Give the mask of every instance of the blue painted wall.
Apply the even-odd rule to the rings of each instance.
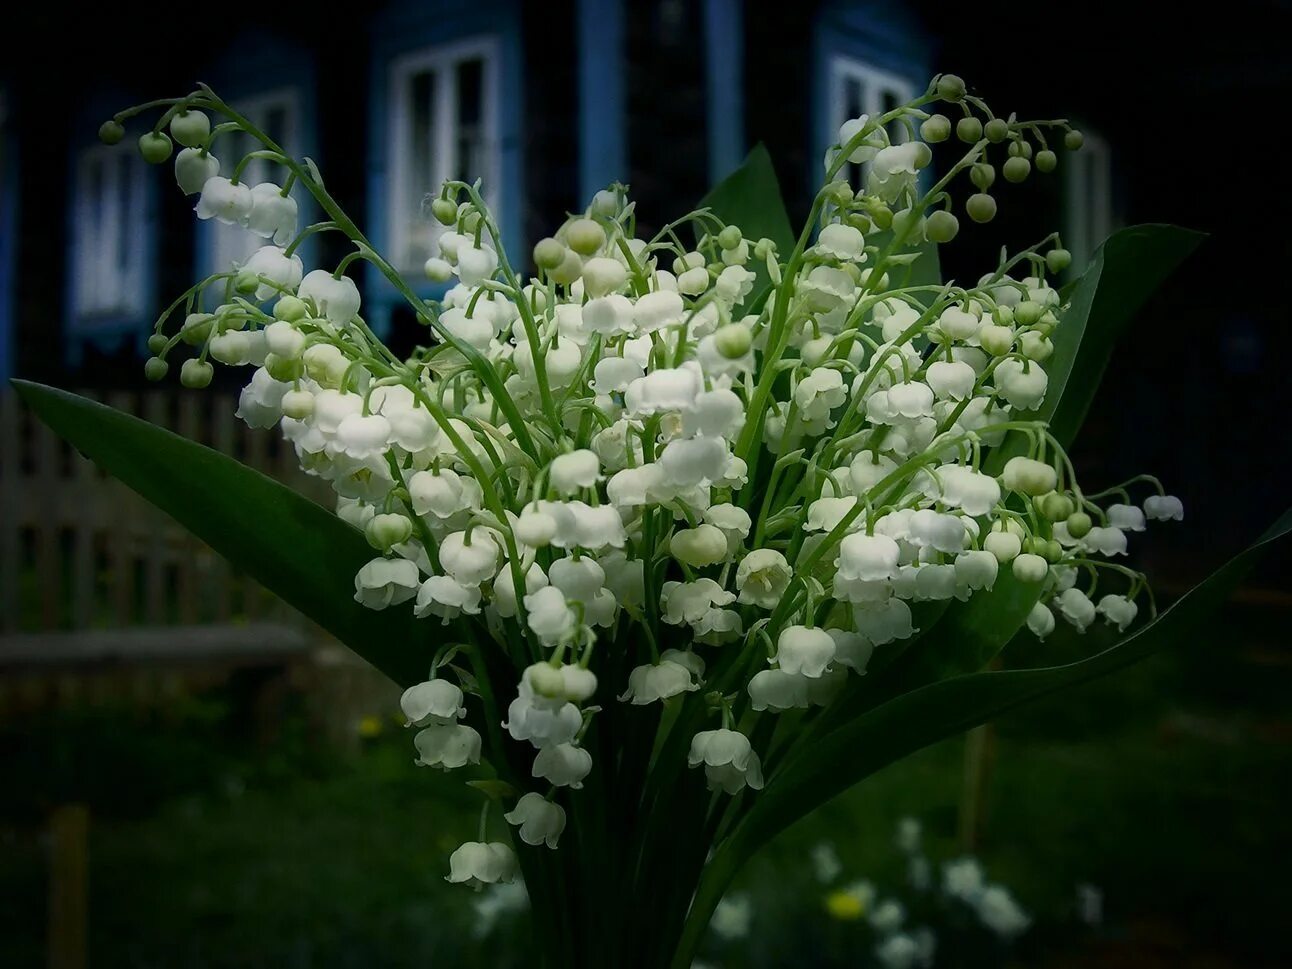
[[[715,184],[737,167],[747,152],[744,119],[744,0],[705,0],[706,94],[708,125],[708,170],[710,182]]]
[[[580,204],[586,204],[595,192],[615,181],[627,182],[629,176],[626,119],[626,88],[625,15],[622,0],[579,0],[577,7],[577,26],[579,70],[578,126]]]

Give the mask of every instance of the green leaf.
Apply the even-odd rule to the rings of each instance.
[[[358,569],[375,555],[360,532],[294,491],[222,454],[122,412],[71,393],[32,382],[14,380],[17,393],[40,419],[87,457],[170,516],[238,568],[308,617],[398,683],[407,685],[425,678],[433,651],[424,630],[407,607],[375,612],[353,600],[353,578]]]
[[[727,176],[702,199],[698,207],[710,209],[726,223],[738,225],[751,244],[764,236],[775,242],[782,258],[787,258],[795,245],[796,239],[781,193],[770,155],[764,145],[759,143],[749,153],[741,165]]]
[[[1164,224],[1148,224],[1124,228],[1111,235],[1097,250],[1084,274],[1072,286],[1069,310],[1053,333],[1054,353],[1044,364],[1049,380],[1046,398],[1034,416],[1049,422],[1052,433],[1066,446],[1075,438],[1093,398],[1117,339],[1156,289],[1205,238],[1204,233]],[[1021,452],[1024,439],[1016,434],[989,457],[987,472],[999,473],[1008,458]]]

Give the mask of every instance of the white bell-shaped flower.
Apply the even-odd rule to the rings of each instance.
[[[759,712],[766,710],[777,713],[796,708],[806,709],[809,705],[807,687],[809,681],[805,676],[780,669],[765,669],[758,672],[750,679],[747,688],[753,710]]]
[[[874,650],[874,642],[859,633],[840,629],[829,629],[825,631],[835,643],[835,663],[842,667],[847,667],[859,674],[864,674]]]
[[[840,542],[838,564],[840,576],[852,579],[875,580],[891,578],[895,574],[901,554],[897,542],[885,535],[868,535],[861,533],[851,533]]]
[[[535,792],[528,792],[519,799],[513,810],[503,815],[506,821],[519,827],[519,837],[527,844],[535,846],[543,844],[555,850],[559,838],[566,825],[566,813],[561,806]]]
[[[440,767],[447,770],[480,763],[481,739],[478,733],[469,726],[457,723],[433,723],[418,732],[413,740],[419,754],[416,762],[419,766]]]
[[[480,612],[481,591],[478,585],[463,583],[450,575],[432,575],[424,581],[418,591],[414,614],[420,618],[431,616],[440,617],[445,624],[463,614],[475,615]]]
[[[297,201],[288,195],[284,195],[280,186],[270,183],[262,183],[253,187],[251,191],[253,206],[247,218],[247,227],[253,234],[272,239],[275,245],[283,246],[291,242],[297,233],[298,213]]]
[[[928,385],[938,399],[948,399],[958,401],[963,401],[972,395],[977,377],[972,367],[965,362],[939,360],[929,365],[926,375]]]
[[[1053,601],[1054,607],[1062,617],[1080,632],[1084,632],[1095,619],[1097,612],[1096,607],[1083,591],[1075,588],[1069,588],[1059,594]]]
[[[360,568],[355,578],[355,600],[368,608],[379,610],[408,601],[417,594],[420,584],[417,565],[408,560],[396,558],[375,558]]]
[[[226,177],[216,175],[205,180],[201,188],[201,193],[195,211],[198,218],[204,220],[215,219],[223,224],[240,225],[245,223],[253,208],[253,200],[250,188],[244,183],[234,183]]]
[[[831,223],[821,229],[816,246],[817,251],[842,261],[859,261],[864,253],[864,238],[862,232],[852,226],[839,223]]]
[[[588,751],[567,741],[543,747],[536,756],[532,768],[532,777],[545,780],[554,785],[568,787],[574,790],[581,789],[583,780],[587,777],[592,768],[592,757]]]
[[[474,287],[492,278],[497,270],[499,262],[497,254],[492,248],[485,246],[464,245],[455,250],[459,277],[465,286]]]
[[[1056,626],[1056,620],[1052,611],[1043,603],[1038,602],[1033,606],[1028,615],[1026,622],[1029,630],[1039,639],[1043,640],[1051,634]]]
[[[659,290],[639,297],[633,309],[633,317],[638,334],[648,334],[680,323],[684,313],[684,304],[682,298],[675,292],[667,290]]]
[[[900,598],[894,597],[881,601],[854,605],[853,610],[854,620],[859,632],[877,646],[908,638],[917,631],[913,625],[913,615],[907,602]]]
[[[354,413],[344,418],[336,428],[334,446],[337,452],[358,461],[382,456],[388,448],[390,429],[389,421],[381,415],[375,414],[365,415]]]
[[[725,590],[715,581],[707,577],[685,583],[669,581],[664,583],[661,592],[661,605],[664,611],[663,618],[665,622],[676,625],[701,622],[712,608],[726,606],[735,601],[736,596]]]
[[[574,739],[582,724],[582,715],[577,707],[571,702],[555,703],[543,697],[537,697],[527,679],[522,681],[518,697],[509,704],[508,719],[503,725],[514,739],[528,741],[539,749],[568,743]]]
[[[474,528],[469,534],[465,531],[451,533],[442,540],[439,551],[440,561],[445,571],[455,579],[465,585],[477,585],[492,578],[498,572],[502,551],[498,541],[491,532],[482,528]]]
[[[545,645],[552,646],[571,641],[578,630],[577,615],[569,605],[563,592],[555,587],[547,586],[525,596],[524,601],[529,627]]]
[[[567,497],[577,493],[581,490],[593,487],[601,478],[599,462],[596,453],[585,448],[554,457],[549,467],[549,483],[560,494]]]
[[[467,842],[455,850],[450,857],[450,873],[445,880],[453,883],[464,884],[477,889],[487,884],[510,883],[515,879],[518,867],[515,855],[510,847],[501,843]]]
[[[693,737],[688,757],[689,767],[704,766],[709,789],[734,794],[747,787],[759,791],[764,784],[760,760],[746,736],[736,731],[723,728],[699,732]]]
[[[1178,497],[1167,495],[1154,495],[1145,499],[1143,506],[1145,514],[1149,519],[1162,521],[1171,520],[1179,521],[1183,519],[1184,510],[1182,502]]]
[[[415,685],[405,690],[400,699],[400,707],[406,719],[406,725],[419,727],[434,723],[445,724],[454,722],[465,714],[462,689],[447,679],[435,678]]]
[[[256,301],[263,302],[286,293],[294,293],[301,284],[303,277],[303,265],[300,257],[294,254],[289,257],[282,248],[275,245],[261,247],[254,252],[242,266],[243,271],[251,273],[261,280],[255,292]]]
[[[335,279],[333,274],[325,270],[313,270],[304,277],[297,294],[302,299],[313,301],[319,312],[335,325],[342,326],[350,322],[359,311],[361,304],[360,294],[354,281],[345,275]]]
[[[667,650],[661,655],[658,663],[639,666],[630,671],[627,691],[618,699],[628,701],[635,705],[643,705],[662,700],[699,689],[699,682],[704,670],[703,660],[693,653],[676,650]]]
[[[1048,384],[1048,375],[1037,363],[1029,361],[1020,361],[1012,357],[1001,361],[993,373],[992,379],[1001,396],[1013,406],[1021,410],[1032,410],[1039,406],[1044,400]]]
[[[820,677],[834,660],[835,642],[824,629],[799,625],[791,625],[782,630],[777,641],[776,662],[782,671],[810,678]]]
[[[1105,556],[1126,555],[1128,545],[1126,535],[1121,529],[1110,526],[1094,526],[1081,540],[1082,544],[1087,548]]]
[[[778,605],[787,588],[792,577],[792,571],[783,554],[775,549],[760,548],[753,550],[743,558],[737,568],[735,580],[741,604],[758,606],[765,609],[771,609]]]
[[[175,164],[175,174],[177,183],[185,195],[193,195],[202,191],[207,181],[219,174],[220,162],[214,155],[197,148],[185,148],[177,154]]]
[[[957,585],[968,590],[992,589],[998,574],[999,563],[996,557],[990,551],[978,550],[969,550],[958,554],[954,563],[954,572]]]
[[[1134,620],[1138,613],[1138,606],[1134,601],[1122,595],[1110,594],[1101,597],[1096,607],[1096,611],[1111,625],[1116,626],[1119,632],[1124,632]]]
[[[1108,506],[1106,510],[1109,525],[1125,532],[1141,532],[1146,530],[1146,514],[1138,507],[1133,505],[1116,503]]]

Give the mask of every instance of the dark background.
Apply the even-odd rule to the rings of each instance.
[[[57,702],[22,702],[26,673],[0,668],[0,899],[0,965],[42,965],[58,855],[52,818],[69,804],[89,805],[87,913],[90,963],[117,966],[311,966],[471,964],[486,943],[494,964],[520,960],[506,933],[491,943],[474,938],[472,899],[442,889],[445,848],[470,828],[473,808],[456,786],[411,770],[407,736],[391,728],[389,692],[352,670],[337,697],[312,666],[267,674],[192,677],[139,703],[117,689],[94,701],[70,687]],[[721,965],[870,964],[863,924],[831,919],[819,902],[830,889],[804,874],[804,852],[823,841],[834,845],[850,877],[898,878],[888,834],[899,815],[920,816],[936,859],[971,847],[1037,918],[1014,955],[984,949],[983,964],[1268,967],[1292,963],[1285,931],[1289,720],[1287,551],[1266,560],[1215,624],[1128,674],[1037,705],[994,726],[977,760],[955,739],[892,768],[789,833],[747,875],[758,944],[714,945]],[[1173,3],[871,5],[910,27],[934,69],[958,73],[999,112],[1070,119],[1097,130],[1112,146],[1118,221],[1176,223],[1209,232],[1209,239],[1146,307],[1117,349],[1072,456],[1094,488],[1148,470],[1185,501],[1186,521],[1153,529],[1134,555],[1169,601],[1251,541],[1288,505],[1287,271],[1292,210],[1283,172],[1292,63],[1286,55],[1289,4],[1239,1],[1192,11]],[[158,14],[120,8],[26,10],[6,23],[0,65],[23,163],[14,357],[16,375],[98,391],[141,391],[140,360],[131,345],[67,367],[61,328],[66,162],[78,106],[98,89],[129,88],[160,96],[189,89],[196,73],[248,27],[287,35],[319,56],[320,158],[331,190],[363,225],[366,46],[344,12],[306,14],[278,5],[246,14],[184,6]],[[707,188],[700,4],[630,2],[625,13],[629,180],[642,210],[661,221],[691,207]],[[822,4],[747,4],[743,28],[746,140],[770,147],[793,218],[807,212],[809,175],[817,169],[804,93],[812,85],[812,26]],[[577,205],[574,4],[524,4],[527,234],[531,242]],[[1053,226],[1055,192],[1036,178],[1010,198],[992,227],[966,229],[942,259],[948,276],[977,279],[1004,240],[1026,244]],[[1059,634],[1047,644],[1015,643],[1012,661],[1044,664],[1074,658],[1092,646]],[[191,249],[163,246],[159,287],[176,294],[192,282]],[[160,174],[167,238],[188,239],[190,206]],[[1079,926],[1072,899],[1076,883],[1098,884],[1106,901],[1100,926]],[[986,784],[981,799],[966,793],[967,768]]]

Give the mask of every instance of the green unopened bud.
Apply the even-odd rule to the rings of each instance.
[[[1046,559],[1034,552],[1026,551],[1013,559],[1011,567],[1014,577],[1023,582],[1034,583],[1044,580],[1049,571]]]
[[[234,288],[236,292],[242,295],[248,295],[254,292],[260,283],[256,273],[248,270],[242,270],[234,279]]]
[[[1031,300],[1024,300],[1018,304],[1014,312],[1016,321],[1023,326],[1029,326],[1038,322],[1045,310],[1041,304]]]
[[[1064,140],[1064,144],[1067,149],[1075,151],[1080,149],[1084,142],[1084,135],[1078,130],[1074,129],[1065,133]]]
[[[601,190],[595,193],[590,207],[592,212],[605,218],[612,218],[618,213],[618,195],[612,190]]]
[[[936,210],[927,217],[925,231],[927,239],[937,244],[944,244],[952,241],[958,233],[959,227],[958,219],[950,211],[942,210]]]
[[[1054,564],[1060,562],[1063,556],[1063,547],[1057,540],[1051,539],[1045,543],[1044,551],[1041,553],[1048,563]]]
[[[922,169],[929,165],[932,160],[932,152],[928,145],[921,141],[915,141],[912,146],[913,156],[912,160],[915,168]]]
[[[147,341],[147,347],[152,354],[160,354],[168,346],[169,342],[168,338],[164,334],[158,333],[151,334]]]
[[[982,349],[995,356],[1002,356],[1011,350],[1014,340],[1014,333],[1008,326],[988,325],[980,328],[978,332],[978,338]]]
[[[1036,168],[1043,173],[1051,173],[1057,168],[1057,156],[1053,151],[1046,149],[1038,152],[1035,159]]]
[[[971,116],[965,116],[958,121],[956,127],[956,136],[963,142],[971,144],[977,141],[983,136],[983,124],[978,118]]]
[[[177,113],[170,122],[170,131],[175,141],[186,147],[196,147],[204,144],[209,136],[211,130],[209,118],[202,111],[194,110],[188,110]]]
[[[1012,326],[1015,321],[1015,316],[1013,308],[1007,305],[1002,304],[995,307],[992,313],[992,318],[995,324],[1006,327]]]
[[[392,546],[408,541],[412,537],[413,526],[411,521],[403,515],[386,513],[374,515],[365,526],[365,537],[374,548],[384,552],[390,550]]]
[[[599,252],[606,242],[606,234],[603,228],[592,219],[582,218],[571,222],[566,231],[566,240],[569,247],[577,253],[584,256],[590,256]]]
[[[567,247],[564,251],[563,259],[559,266],[549,270],[549,277],[558,284],[570,285],[581,277],[583,269],[583,262],[579,255]]]
[[[458,204],[449,198],[439,197],[431,203],[431,212],[433,217],[444,226],[452,226],[458,221]]]
[[[718,234],[718,242],[721,248],[725,250],[732,250],[737,248],[740,244],[743,238],[741,231],[738,226],[732,225],[728,225]]]
[[[548,237],[542,239],[534,246],[533,257],[535,265],[541,269],[550,271],[558,267],[564,262],[567,252],[566,247],[554,238]]]
[[[159,132],[147,132],[138,139],[138,147],[142,158],[151,164],[159,164],[164,162],[170,157],[173,147],[170,138]]]
[[[300,378],[304,372],[304,363],[300,357],[290,357],[270,352],[265,357],[263,367],[276,380],[284,382],[291,382]]]
[[[454,271],[452,265],[445,259],[438,257],[430,257],[424,262],[423,269],[424,274],[429,281],[437,283],[444,283],[449,281],[453,276]]]
[[[980,162],[973,165],[970,171],[970,178],[975,187],[984,192],[991,187],[995,180],[996,176],[995,168],[990,163]]]
[[[966,93],[966,85],[962,78],[953,74],[943,74],[938,78],[936,89],[937,96],[945,100],[954,102],[962,99]]]
[[[180,331],[181,339],[187,344],[195,346],[203,343],[210,337],[215,318],[213,314],[205,313],[193,313],[186,317]]]
[[[1057,274],[1068,268],[1072,260],[1071,253],[1065,249],[1054,249],[1046,254],[1046,263],[1051,273]]]
[[[125,132],[124,126],[119,122],[113,119],[110,119],[102,124],[98,130],[98,136],[101,142],[107,145],[115,145],[119,143],[123,140]]]
[[[1044,462],[1018,455],[1007,462],[1002,473],[1002,480],[1007,490],[1034,497],[1042,495],[1054,490],[1057,483],[1057,474],[1054,468]]]
[[[1036,507],[1046,519],[1052,522],[1057,522],[1065,520],[1074,512],[1075,506],[1072,498],[1059,492],[1050,492],[1036,499]]]
[[[678,561],[696,568],[704,567],[721,561],[727,556],[727,538],[716,526],[706,523],[694,528],[681,529],[674,533],[670,540],[670,552]]]
[[[1002,174],[1007,181],[1014,183],[1022,183],[1028,176],[1031,169],[1031,163],[1026,158],[1019,156],[1008,158],[1002,167]]]
[[[1030,160],[1033,152],[1031,144],[1023,138],[1018,138],[1011,141],[1008,147],[1008,153],[1010,157],[1021,157]]]
[[[539,696],[551,699],[564,699],[566,694],[565,681],[560,670],[548,663],[534,663],[526,669],[523,675],[533,692]]]
[[[752,345],[752,337],[747,326],[739,323],[733,323],[720,327],[714,334],[715,345],[721,355],[728,359],[740,359],[748,353]]]
[[[213,377],[214,369],[209,362],[195,358],[191,358],[184,361],[181,367],[180,379],[183,386],[190,389],[202,389],[209,385]]]
[[[274,307],[274,315],[276,319],[292,322],[297,322],[305,318],[308,314],[308,308],[304,301],[295,296],[288,295],[281,298]]]
[[[1076,539],[1084,538],[1090,531],[1093,526],[1092,518],[1084,511],[1076,511],[1067,518],[1066,525],[1069,535]]]
[[[946,141],[951,135],[951,122],[947,117],[941,114],[933,114],[921,124],[920,131],[921,137],[928,143],[938,143]]]
[[[480,212],[472,208],[468,208],[461,216],[460,220],[463,233],[469,235],[473,235],[482,228],[483,218]]]
[[[293,390],[285,393],[281,402],[281,408],[285,416],[297,420],[303,420],[311,416],[314,410],[314,396],[307,390]]]
[[[1009,124],[1004,120],[999,118],[995,118],[988,121],[984,128],[984,132],[987,138],[991,143],[998,144],[1004,141],[1009,136]]]
[[[967,198],[965,206],[966,212],[972,220],[978,223],[988,223],[995,217],[997,210],[997,203],[991,195],[984,193],[977,193]]]
[[[1038,362],[1043,362],[1053,354],[1054,348],[1053,344],[1044,333],[1034,329],[1023,333],[1019,339],[1019,348],[1023,356],[1030,360]]]
[[[162,380],[167,374],[169,367],[166,361],[157,356],[152,356],[146,362],[144,368],[145,377],[150,381],[157,382]]]
[[[868,216],[872,220],[876,227],[882,231],[886,231],[892,226],[893,220],[893,213],[891,209],[876,200],[872,205],[867,206],[866,211]]]

